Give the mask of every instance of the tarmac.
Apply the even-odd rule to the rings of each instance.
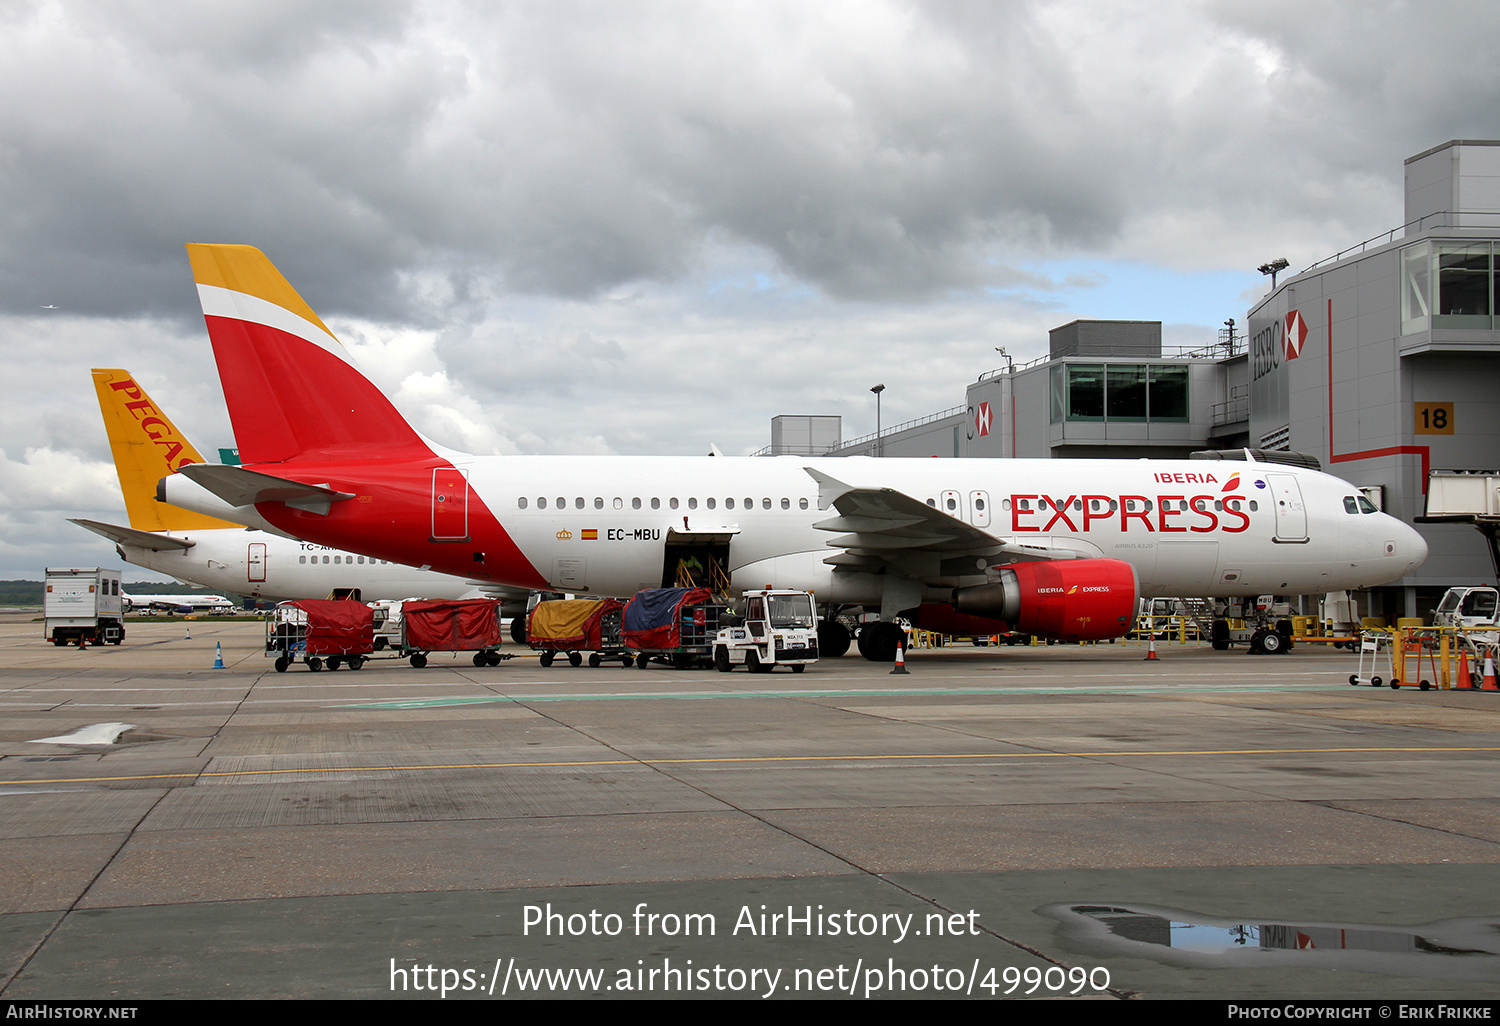
[[[0,997],[6,999],[707,997],[1029,997],[1403,1000],[1496,998],[1500,981],[1500,694],[1349,686],[1357,656],[1306,644],[1281,657],[1169,644],[1152,663],[1139,645],[912,649],[905,677],[850,653],[795,674],[542,666],[526,648],[496,668],[475,669],[467,655],[434,654],[425,670],[386,658],[358,670],[272,672],[259,623],[133,623],[121,647],[54,649],[28,615],[0,617]],[[101,724],[128,724],[113,744],[38,742]]]

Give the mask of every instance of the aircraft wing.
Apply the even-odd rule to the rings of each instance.
[[[353,493],[339,492],[324,486],[305,483],[260,473],[235,466],[211,464],[190,464],[177,471],[234,507],[251,506],[260,502],[283,502],[291,506],[325,514],[331,502],[353,498]]]
[[[1082,558],[1098,554],[1044,543],[1030,544],[1000,538],[895,489],[851,486],[811,467],[805,469],[819,484],[819,506],[835,508],[840,515],[814,523],[815,528],[835,534],[825,544],[838,550],[823,562],[847,569],[873,571],[888,566],[915,578],[979,574],[998,564],[1025,561]]]
[[[186,550],[193,547],[197,542],[158,533],[117,526],[85,519],[70,519],[71,522],[119,544],[156,551],[176,549]]]

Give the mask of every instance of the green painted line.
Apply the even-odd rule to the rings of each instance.
[[[409,709],[509,702],[525,703],[602,701],[751,699],[762,698],[830,698],[943,696],[976,697],[1010,695],[1101,695],[1227,693],[1256,693],[1310,690],[1308,685],[1258,685],[1179,686],[1045,687],[893,689],[816,690],[637,693],[610,693],[551,695],[502,695],[424,699],[352,704],[344,708],[373,709]]]

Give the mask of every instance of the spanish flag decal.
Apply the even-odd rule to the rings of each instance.
[[[598,536],[598,532],[597,529],[584,529],[581,534],[581,540],[597,540]]]

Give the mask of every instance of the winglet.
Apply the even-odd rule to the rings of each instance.
[[[185,531],[239,527],[230,522],[155,502],[156,481],[188,464],[202,464],[203,458],[125,369],[93,369],[92,374],[131,528],[143,531]]]
[[[831,508],[838,498],[853,490],[853,487],[811,467],[804,467],[805,471],[818,483],[819,488],[818,505],[819,509]]]

